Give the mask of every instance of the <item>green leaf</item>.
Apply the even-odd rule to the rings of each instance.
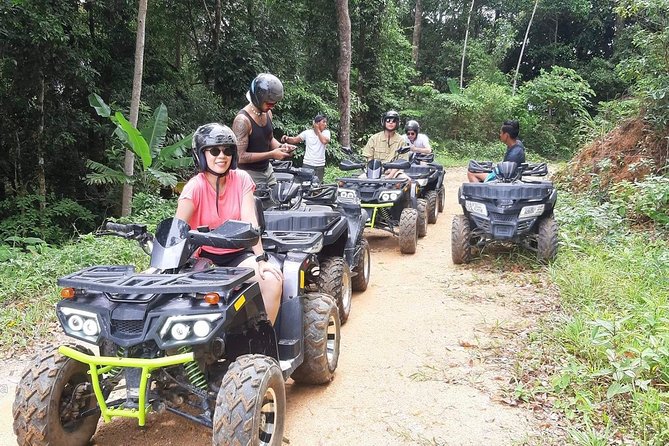
[[[103,100],[99,95],[93,93],[88,96],[89,103],[96,111],[98,115],[104,117],[109,118],[111,114],[111,109]]]
[[[127,142],[134,153],[141,158],[143,166],[143,170],[147,170],[152,164],[152,159],[148,144],[140,132],[128,121],[125,118],[120,112],[116,112],[115,119],[118,126],[120,126],[127,136]]]
[[[632,392],[632,386],[628,384],[622,384],[618,382],[613,382],[609,387],[606,395],[607,399],[611,399],[617,395]]]
[[[142,135],[148,143],[152,156],[158,155],[160,148],[164,143],[168,127],[168,113],[166,107],[162,102],[154,112],[154,113],[146,128],[142,129]]]
[[[154,169],[149,168],[148,170],[156,179],[162,186],[169,187],[174,187],[177,183],[177,179],[175,175],[171,173],[161,171]]]
[[[103,164],[90,160],[88,160],[85,165],[95,173],[86,174],[86,184],[118,184],[131,183],[131,179],[126,176],[124,172],[111,168]]]
[[[191,147],[193,134],[192,133],[181,140],[169,146],[164,147],[160,152],[159,157],[164,160],[171,158],[176,158],[186,156],[188,155],[190,147]]]

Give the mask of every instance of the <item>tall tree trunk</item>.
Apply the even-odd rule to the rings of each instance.
[[[519,70],[522,60],[524,52],[528,38],[529,33],[533,20],[538,4],[539,0],[535,0],[535,2],[531,17],[527,27],[518,61],[515,73],[514,74],[513,90],[512,95],[515,95],[517,87],[517,79]]]
[[[416,0],[415,9],[415,14],[413,35],[412,50],[412,59],[415,65],[416,63],[417,65],[419,50],[421,33],[422,29],[422,0]]]
[[[339,64],[337,72],[340,121],[340,128],[339,141],[342,146],[350,147],[350,73],[352,57],[351,30],[351,24],[348,6],[348,0],[337,0],[336,4],[338,20],[338,27],[340,47]]]
[[[214,50],[218,50],[220,38],[221,26],[221,0],[216,0],[215,9],[214,27],[213,40],[214,40],[213,44]]]
[[[475,0],[472,0],[468,16],[466,31],[463,47],[460,75],[460,88],[463,89],[464,70],[464,66],[466,53],[466,49],[468,40],[470,23],[473,9],[474,7]]]
[[[39,114],[39,122],[37,132],[37,148],[37,159],[38,163],[37,170],[37,175],[40,200],[40,210],[44,211],[46,204],[46,188],[44,152],[44,138],[45,116],[44,106],[45,88],[44,71],[40,68],[39,73],[39,86],[37,102],[37,106]]]
[[[143,58],[145,39],[145,24],[147,12],[147,6],[148,0],[139,0],[136,41],[135,58],[132,95],[130,111],[130,121],[133,126],[137,127],[142,84],[143,62]],[[123,189],[121,216],[128,216],[132,208],[132,199],[133,189],[132,184],[124,184]],[[132,177],[134,172],[134,154],[131,150],[126,150],[124,164],[124,172],[128,177]]]

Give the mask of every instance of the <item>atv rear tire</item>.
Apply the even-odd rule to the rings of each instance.
[[[399,244],[401,253],[408,254],[415,254],[417,243],[418,210],[411,208],[406,208],[402,210],[400,219],[399,232]]]
[[[417,234],[419,238],[425,237],[427,234],[428,217],[427,208],[427,203],[425,199],[417,199],[417,210],[418,214],[417,227]]]
[[[86,445],[95,432],[100,415],[96,413],[78,420],[72,420],[77,414],[97,407],[97,403],[88,373],[89,369],[87,365],[60,354],[54,348],[39,353],[28,367],[17,386],[15,400],[13,406],[13,427],[19,445],[47,446],[71,446]],[[87,386],[79,400],[70,400],[80,385]],[[88,354],[92,354],[89,350],[82,349]]]
[[[242,355],[232,362],[223,378],[217,397],[213,420],[212,445],[255,445],[282,446],[286,403],[285,396],[285,384],[280,367],[272,358],[262,355]]]
[[[553,260],[556,256],[558,247],[558,226],[553,216],[552,215],[539,221],[537,231],[537,257],[540,262],[544,262],[546,263]]]
[[[469,220],[465,215],[455,215],[452,222],[451,241],[452,260],[454,264],[458,264],[469,263],[471,260],[471,242],[472,233]]]
[[[329,295],[318,293],[309,293],[304,296],[304,361],[291,375],[294,381],[301,383],[314,384],[322,384],[330,382],[334,377],[334,373],[338,363],[340,344],[340,322],[336,305]]]
[[[318,291],[333,297],[336,303],[338,310],[341,324],[343,325],[347,320],[351,311],[352,291],[352,282],[351,273],[348,263],[341,257],[326,257],[320,263],[320,270],[317,282]]]
[[[438,205],[437,200],[438,202],[438,195],[436,191],[427,191],[425,196],[427,203],[428,223],[435,224],[437,221],[439,213]]]
[[[360,252],[358,260],[353,270],[353,272],[357,274],[352,277],[352,289],[355,291],[365,291],[368,285],[371,271],[371,254],[368,241],[366,239],[362,238],[358,245],[360,249]]]
[[[445,205],[445,192],[443,186],[438,190],[438,201],[437,199],[438,206],[438,210],[440,213],[444,211]]]

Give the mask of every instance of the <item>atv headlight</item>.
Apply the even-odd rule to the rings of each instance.
[[[62,313],[64,322],[63,327],[66,333],[71,336],[84,340],[95,343],[100,332],[100,325],[97,313],[77,309],[69,307],[61,307],[59,311]]]
[[[465,207],[467,211],[484,216],[488,215],[486,206],[482,203],[473,201],[466,200],[465,203]]]
[[[300,251],[307,253],[318,253],[322,250],[323,246],[323,237],[319,237],[316,243],[315,242],[312,246],[305,248],[300,248]]]
[[[538,205],[526,206],[521,209],[519,216],[519,219],[530,218],[537,217],[542,215],[545,209],[545,204]]]
[[[164,344],[169,344],[186,343],[205,339],[212,331],[212,323],[223,316],[223,313],[206,313],[200,314],[182,315],[170,316],[166,319],[158,333],[160,340]]]
[[[423,178],[415,180],[416,182],[419,186],[424,187],[427,185],[428,181],[428,179],[426,178]]]
[[[339,188],[338,191],[338,196],[345,199],[352,199],[356,197],[356,193],[354,190],[350,189]]]
[[[396,191],[389,191],[385,192],[382,192],[379,197],[379,201],[384,202],[392,202],[396,200],[399,197],[400,193]]]

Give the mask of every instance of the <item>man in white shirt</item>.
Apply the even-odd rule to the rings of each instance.
[[[433,160],[432,150],[429,139],[426,134],[420,132],[420,126],[418,122],[414,120],[410,120],[405,125],[405,131],[406,133],[403,137],[406,143],[411,146],[411,159],[415,162],[420,163]]]
[[[312,129],[305,130],[295,137],[285,135],[281,138],[281,142],[292,144],[305,143],[305,152],[303,160],[303,167],[314,169],[314,173],[322,183],[326,159],[326,145],[330,142],[331,136],[330,132],[327,128],[327,118],[319,114],[314,119],[312,123]]]

